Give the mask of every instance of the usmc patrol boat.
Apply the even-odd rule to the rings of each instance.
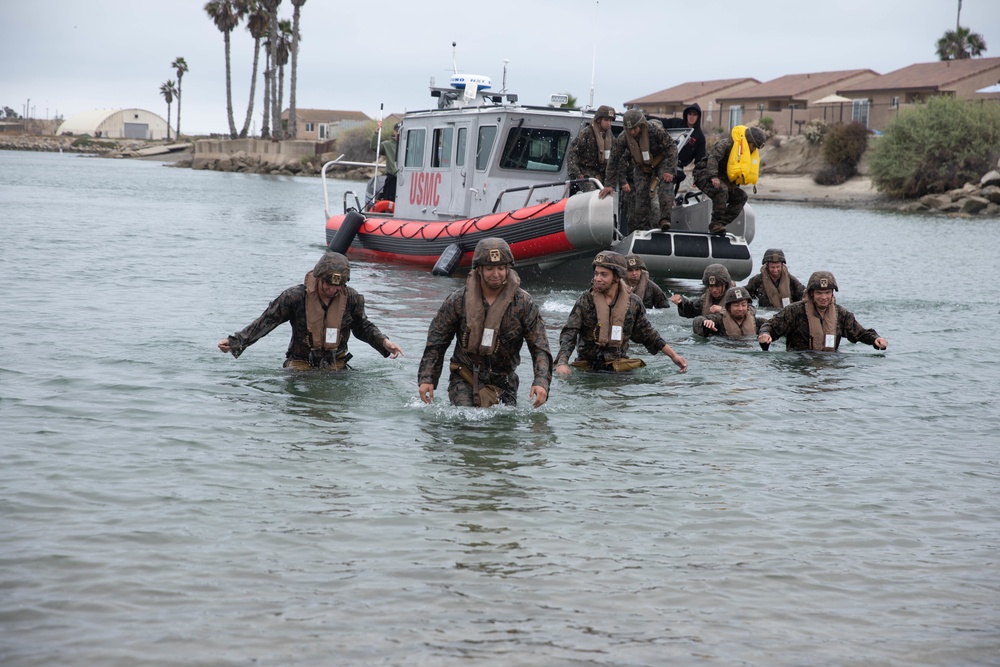
[[[755,231],[754,215],[749,205],[723,236],[708,234],[712,203],[699,191],[690,191],[674,206],[670,231],[629,231],[627,213],[618,196],[598,198],[601,182],[591,179],[598,190],[578,193],[566,170],[569,144],[593,119],[595,109],[561,109],[556,98],[547,106],[521,105],[516,94],[492,91],[488,77],[456,74],[447,87],[429,86],[437,108],[406,112],[399,137],[396,201],[391,212],[387,202],[374,201],[381,174],[370,181],[362,203],[355,192],[345,193],[342,212],[331,215],[327,184],[327,171],[341,165],[357,166],[361,163],[333,160],[321,169],[326,217],[326,242],[333,250],[369,260],[423,266],[440,275],[449,275],[458,267],[471,265],[472,250],[481,238],[500,236],[510,244],[519,268],[532,267],[543,274],[569,268],[574,260],[591,259],[598,250],[640,254],[653,277],[700,279],[707,264],[722,263],[736,281],[747,277],[753,269],[749,246]],[[668,130],[680,146],[690,137],[687,129]],[[621,115],[612,123],[615,135],[622,131]]]

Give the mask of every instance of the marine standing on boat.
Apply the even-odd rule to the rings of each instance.
[[[568,153],[568,173],[571,180],[594,178],[603,183],[607,164],[610,158],[614,137],[610,127],[617,113],[611,106],[603,105],[598,108],[593,120],[587,127],[581,130],[569,146]],[[576,184],[577,191],[584,192],[597,189],[593,183],[585,182]]]
[[[677,167],[678,154],[676,144],[659,122],[649,122],[639,109],[631,109],[626,112],[623,119],[624,130],[614,141],[600,198],[610,195],[616,186],[626,193],[633,192],[627,178],[627,170],[631,164],[635,192],[633,214],[628,224],[631,231],[652,229],[669,230],[674,201],[672,184]]]
[[[646,309],[655,308],[670,308],[670,301],[663,291],[650,277],[643,258],[635,254],[625,255],[627,269],[626,274],[626,281],[630,289],[641,298]]]
[[[734,221],[742,211],[747,201],[748,197],[741,187],[730,179],[729,169],[730,161],[736,161],[736,155],[750,155],[764,146],[766,139],[766,133],[758,127],[748,127],[742,135],[746,139],[738,144],[732,136],[727,136],[719,140],[708,152],[705,158],[696,163],[694,174],[695,185],[714,202],[709,230],[713,234],[725,234],[727,225]]]
[[[499,403],[515,406],[519,380],[516,371],[520,363],[520,350],[526,341],[532,359],[534,376],[529,396],[536,408],[546,403],[552,372],[552,360],[543,319],[528,293],[519,287],[519,277],[513,268],[514,258],[508,244],[501,238],[487,238],[478,242],[473,255],[472,268],[464,286],[447,297],[429,327],[427,342],[418,370],[419,396],[426,403],[431,403],[443,368],[444,358],[453,339],[458,338],[451,360],[448,392],[451,405],[487,407]]]
[[[556,362],[556,372],[563,376],[572,373],[571,366],[587,370],[612,371],[629,371],[646,365],[643,360],[628,357],[629,341],[641,344],[652,354],[663,351],[678,367],[681,373],[687,370],[687,362],[669,346],[648,320],[640,297],[630,291],[625,280],[626,264],[623,255],[610,251],[598,253],[593,262],[594,272],[591,289],[578,298],[560,335],[560,347]],[[575,349],[579,355],[571,365],[569,359]]]
[[[760,271],[748,281],[746,288],[750,295],[758,300],[758,306],[762,308],[774,308],[779,309],[793,302],[801,300],[805,289],[799,280],[788,272],[785,255],[781,249],[767,249],[764,254]]]
[[[722,311],[722,301],[727,289],[735,285],[728,270],[724,265],[715,263],[707,266],[703,273],[702,281],[705,288],[704,293],[700,297],[693,299],[675,293],[670,300],[677,306],[679,315],[688,318],[693,318],[699,315],[705,316]]]
[[[697,162],[705,157],[707,143],[705,135],[701,127],[701,106],[695,103],[685,109],[681,117],[664,119],[661,121],[665,129],[676,128],[689,128],[693,131],[684,146],[679,149],[678,164],[674,182],[674,194],[676,195],[682,182],[686,177],[684,169],[690,164]]]
[[[386,176],[380,196],[376,195],[376,199],[386,200],[395,202],[396,196],[398,164],[397,163],[399,134],[401,129],[401,123],[397,122],[393,128],[391,138],[382,141],[379,147],[381,155],[385,158],[385,172]],[[378,139],[377,132],[372,135],[371,150],[375,150]]]
[[[217,347],[224,353],[231,353],[236,359],[250,346],[285,322],[291,322],[292,332],[284,367],[299,370],[318,369],[343,370],[352,356],[348,351],[348,342],[352,332],[358,339],[367,343],[384,357],[396,358],[403,354],[401,349],[387,338],[366,316],[364,297],[346,284],[350,278],[350,266],[346,257],[339,253],[329,252],[324,254],[311,271],[306,274],[303,284],[292,287],[281,293],[256,320],[242,330],[220,341]]]
[[[806,292],[802,301],[793,303],[779,311],[761,327],[758,341],[765,347],[775,339],[784,336],[787,350],[794,351],[808,350],[825,351],[837,351],[841,338],[846,338],[853,343],[861,342],[872,345],[875,349],[886,350],[888,342],[873,329],[867,329],[858,323],[853,313],[835,302],[834,291],[840,291],[832,273],[825,271],[816,271],[810,277],[806,286]]]
[[[723,311],[705,316],[699,316],[694,319],[692,326],[695,335],[707,336],[715,335],[733,338],[748,337],[756,337],[765,320],[756,316],[752,311],[750,303],[751,299],[749,292],[743,287],[731,287],[726,292],[723,298]]]

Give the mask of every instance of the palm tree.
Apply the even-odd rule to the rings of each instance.
[[[247,0],[246,6],[248,11],[247,16],[247,29],[254,39],[254,55],[250,93],[247,112],[243,128],[240,133],[240,137],[246,137],[252,120],[256,83],[259,65],[259,57],[261,42],[266,36],[269,24],[267,13],[256,0]]]
[[[238,25],[242,15],[234,0],[209,0],[204,8],[219,30],[224,34],[225,54],[226,84],[227,112],[231,139],[237,136],[233,113],[231,78],[230,37],[231,33]]]
[[[281,118],[281,112],[283,105],[284,77],[284,69],[289,60],[291,44],[290,40],[292,31],[290,20],[281,20],[279,23],[279,38],[275,64],[278,70],[277,101],[276,106],[278,113],[274,120],[275,125],[281,132],[281,136],[287,136],[286,128],[282,125]]]
[[[170,66],[175,69],[177,76],[177,92],[178,112],[176,120],[176,130],[175,137],[178,141],[180,137],[181,108],[182,96],[182,77],[189,69],[184,57],[177,57]]]
[[[297,77],[297,60],[300,37],[299,23],[300,19],[300,8],[305,4],[306,0],[290,0],[293,6],[291,64],[290,97],[289,96],[290,109],[289,118],[288,135],[293,139],[297,138],[297,121],[296,117],[297,113],[296,99]]]
[[[577,107],[578,102],[576,97],[569,93],[565,93],[567,97],[567,102],[561,105],[561,108],[574,109]]]
[[[167,141],[170,141],[170,130],[171,106],[174,98],[177,93],[177,89],[174,80],[169,80],[162,84],[159,91],[166,101],[168,106],[167,131]]]
[[[985,39],[980,34],[971,32],[969,28],[958,26],[955,31],[950,30],[946,31],[943,37],[937,41],[937,54],[941,61],[964,59],[981,56],[986,49]]]
[[[273,120],[272,138],[281,139],[279,127],[280,110],[277,109],[276,81],[276,66],[278,43],[278,8],[283,0],[259,0],[269,13],[270,23],[268,35],[270,66],[266,77],[270,84],[270,114]]]

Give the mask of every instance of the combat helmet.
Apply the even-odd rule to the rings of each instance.
[[[724,294],[722,302],[723,307],[725,307],[732,303],[743,301],[750,301],[752,300],[750,295],[746,288],[740,287],[730,287]]]
[[[626,259],[619,253],[612,251],[601,251],[595,258],[592,263],[593,266],[600,266],[611,270],[620,278],[624,278],[627,271]]]
[[[703,284],[707,287],[714,286],[720,284],[731,285],[733,282],[728,270],[723,264],[709,264],[705,269],[703,275]]]
[[[490,237],[480,240],[477,244],[473,254],[472,267],[505,265],[510,266],[514,266],[514,258],[510,247],[506,241],[498,237]]]
[[[647,268],[643,259],[641,256],[634,254],[629,254],[624,257],[626,264],[627,270],[631,270],[636,268],[644,270]]]
[[[839,289],[836,280],[832,273],[828,271],[817,271],[812,273],[807,283],[806,290],[827,290],[832,289],[839,292]]]
[[[616,116],[616,112],[614,108],[606,105],[600,105],[597,110],[594,119],[596,120],[600,120],[604,118],[607,118],[613,121]]]
[[[350,278],[350,265],[348,259],[342,254],[335,252],[327,252],[321,258],[315,266],[312,272],[315,278],[333,285],[342,285],[347,283]]]
[[[626,111],[623,119],[624,129],[631,129],[636,128],[647,122],[645,117],[642,111],[638,109],[631,109]]]
[[[766,133],[760,128],[755,126],[753,127],[749,127],[746,132],[746,137],[749,143],[753,144],[758,149],[763,147],[767,138]]]
[[[773,262],[779,262],[783,264],[787,264],[785,256],[781,249],[772,248],[766,250],[761,261],[765,264]]]

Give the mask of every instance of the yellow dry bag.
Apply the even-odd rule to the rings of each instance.
[[[751,150],[748,142],[745,136],[747,127],[743,125],[733,127],[732,136],[735,146],[730,152],[727,165],[727,172],[729,180],[736,185],[752,185],[757,182],[759,170],[759,153],[757,149]]]

